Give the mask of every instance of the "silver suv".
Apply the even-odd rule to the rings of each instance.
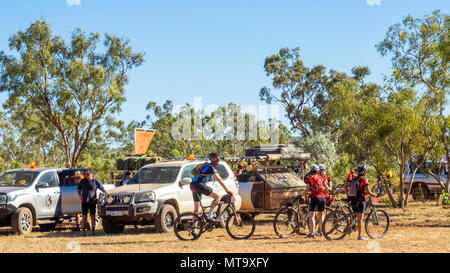
[[[78,196],[77,189],[77,185],[73,179],[65,179],[74,175],[83,175],[86,169],[50,168],[31,168],[27,169],[17,169],[8,171],[0,175],[0,226],[8,226],[12,227],[14,233],[21,234],[27,234],[31,232],[33,226],[39,225],[42,230],[47,231],[52,229],[59,223],[71,219],[77,214],[81,214],[81,202]],[[106,190],[114,189],[114,185],[104,185]]]
[[[193,196],[189,185],[193,178],[192,171],[195,167],[206,162],[205,160],[177,160],[173,161],[163,161],[142,167],[127,184],[116,188],[105,195],[100,195],[100,201],[99,212],[102,219],[102,223],[105,233],[122,233],[126,225],[154,225],[158,232],[169,232],[173,230],[174,221],[178,214],[186,212],[193,212],[194,208]],[[220,176],[229,190],[233,192],[236,200],[236,210],[239,210],[241,203],[241,197],[239,196],[238,183],[233,173],[227,163],[221,161],[217,168]],[[222,197],[226,194],[220,184],[211,178],[206,184]],[[213,199],[203,195],[202,201],[204,206],[209,206]],[[222,223],[226,219],[221,219]]]
[[[414,179],[411,190],[411,194],[415,200],[422,200],[432,198],[441,193],[442,189],[441,185],[426,171],[432,168],[432,161],[427,161],[424,167],[419,169],[416,173]],[[439,175],[435,169],[434,171],[439,177],[442,183],[446,183],[448,171],[448,166],[445,162],[443,166],[442,165]],[[409,173],[404,184],[404,191],[407,191],[409,187],[412,174],[414,167],[411,163],[409,163],[405,173]]]

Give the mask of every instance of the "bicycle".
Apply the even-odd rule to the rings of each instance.
[[[372,189],[374,193],[380,196],[382,196],[386,194],[388,190],[391,190],[392,193],[395,193],[395,188],[393,187],[392,186],[391,182],[380,175],[379,176],[378,174],[376,183],[373,188],[374,189]]]
[[[309,194],[304,204],[299,203],[303,199],[302,195],[298,195],[293,198],[292,204],[282,207],[277,213],[273,221],[273,227],[275,232],[278,237],[282,238],[286,238],[291,236],[295,233],[299,235],[306,235],[309,231],[309,216],[308,218],[309,210],[309,204],[310,199]],[[334,210],[326,205],[325,209],[327,212]],[[316,227],[319,222],[317,213],[315,219]]]
[[[346,235],[350,235],[354,231],[356,231],[357,224],[352,207],[349,203],[349,199],[341,199],[346,203],[341,203],[340,200],[335,210],[330,213],[326,216],[322,226],[325,238],[329,240],[338,240],[343,239]],[[366,215],[365,224],[365,230],[368,236],[373,239],[381,239],[386,235],[390,226],[390,216],[385,210],[377,208],[373,203],[371,198],[369,196],[369,200],[367,204],[369,211]]]
[[[222,199],[226,201],[219,202],[217,210],[219,212],[214,220],[208,220],[204,209],[210,208],[210,206],[203,207],[202,201],[200,205],[202,212],[201,216],[190,212],[180,214],[176,219],[174,223],[174,232],[178,239],[185,241],[197,240],[205,231],[211,232],[225,214],[228,213],[225,226],[227,232],[230,237],[236,240],[247,239],[253,234],[256,226],[253,216],[249,213],[241,211],[236,211],[234,204],[235,198],[231,195],[227,195]],[[221,209],[224,204],[225,208]],[[195,194],[200,195],[196,191]]]

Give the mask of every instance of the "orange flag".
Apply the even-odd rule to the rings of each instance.
[[[146,154],[155,132],[154,130],[138,128],[135,128],[135,154],[137,155]]]

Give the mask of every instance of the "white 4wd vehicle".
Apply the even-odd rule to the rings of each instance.
[[[125,185],[121,186],[109,191],[106,195],[101,195],[100,199],[99,212],[105,233],[119,233],[123,232],[125,225],[131,225],[135,224],[144,225],[153,224],[158,232],[169,232],[173,230],[173,223],[179,213],[189,212],[193,212],[194,208],[194,204],[192,192],[189,185],[193,177],[192,170],[197,166],[206,162],[205,160],[178,160],[176,161],[163,161],[142,167],[130,181]],[[233,193],[236,200],[235,204],[236,210],[239,210],[241,203],[241,197],[239,196],[238,183],[233,173],[230,168],[225,162],[221,161],[217,168],[219,174],[227,188]],[[223,197],[226,193],[219,182],[210,179],[207,183],[209,187],[213,188],[214,192]],[[213,199],[207,196],[202,196],[202,205],[209,206]],[[224,219],[221,219],[221,225],[224,225]]]

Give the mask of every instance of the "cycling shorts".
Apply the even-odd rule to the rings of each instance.
[[[213,192],[213,189],[205,184],[200,182],[194,182],[190,184],[190,188],[193,193],[193,196],[194,202],[198,202],[202,200],[201,199],[202,194],[208,196]]]

